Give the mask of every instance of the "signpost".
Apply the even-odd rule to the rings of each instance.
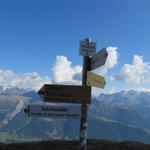
[[[80,86],[74,85],[60,85],[50,84],[46,84],[39,90],[38,94],[42,96],[44,101],[47,102],[64,103],[86,103],[90,104],[91,102],[91,87]]]
[[[57,106],[53,105],[41,105],[35,104],[31,104],[29,105],[28,106],[28,112],[27,112],[29,117],[44,117],[60,119],[80,119],[81,113],[81,108],[78,106],[73,106],[75,105],[70,106],[66,105]]]
[[[76,106],[69,106],[71,105],[63,106],[64,105],[59,106],[53,105],[54,106],[46,105],[28,105],[28,108],[27,108],[23,111],[29,115],[27,116],[34,117],[47,117],[65,119],[63,118],[72,119],[79,119],[80,117],[80,150],[87,150],[87,122],[88,106],[91,102],[91,86],[99,87],[100,88],[104,88],[105,84],[105,82],[104,77],[95,74],[91,72],[90,71],[95,69],[105,64],[107,57],[108,54],[105,48],[104,48],[96,54],[96,43],[91,41],[91,40],[87,38],[82,41],[80,41],[80,50],[79,54],[84,56],[83,57],[83,65],[82,86],[80,85],[63,85],[49,84],[45,84],[38,92],[38,93],[44,101],[44,102],[55,103],[80,103],[82,107]]]
[[[91,40],[90,39],[86,39],[82,41],[80,41],[80,49],[79,54],[85,56],[93,56],[96,52],[96,43],[95,42],[91,42]]]
[[[82,43],[80,41],[80,52],[83,56],[83,69],[82,82],[82,86],[86,87],[88,82],[88,79],[87,75],[88,71],[95,69],[98,67],[99,67],[105,64],[106,59],[108,54],[107,53],[106,49],[103,49],[99,52],[95,54],[93,53],[95,52],[91,53],[90,52],[90,47],[86,49],[87,53],[86,54],[82,53],[81,52]],[[88,109],[88,105],[83,103],[81,106],[81,113],[80,130],[80,149],[83,150],[87,150],[87,119]],[[94,85],[98,85],[96,81],[92,79],[93,82],[89,82],[91,84],[93,83]],[[91,41],[92,40],[88,39],[83,40],[88,43],[88,42],[91,43]],[[92,75],[95,77],[97,76]],[[92,56],[92,58],[89,57]],[[88,52],[89,50],[89,54]]]
[[[92,86],[100,88],[104,88],[105,84],[105,80],[104,77],[103,77],[92,72],[88,71],[87,74],[87,83],[86,81],[87,86]]]
[[[105,48],[104,48],[97,53],[92,56],[91,61],[91,70],[93,70],[105,64],[108,54]]]
[[[87,123],[88,109],[88,105],[84,103],[81,105],[81,113],[80,128],[80,149],[82,150],[86,150],[87,148],[87,129],[88,121]],[[90,69],[90,57],[88,56],[84,56],[83,59],[83,69],[82,82],[82,86],[87,87],[86,85],[87,79],[87,71],[91,70]]]

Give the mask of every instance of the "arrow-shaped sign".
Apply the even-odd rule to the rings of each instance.
[[[87,84],[88,86],[92,86],[100,88],[104,88],[105,84],[106,84],[105,81],[104,77],[96,74],[92,72],[89,72],[88,70],[87,75]]]
[[[99,52],[92,56],[91,61],[91,70],[93,70],[105,64],[108,54],[105,48],[103,48],[103,49],[99,51]]]
[[[38,92],[39,95],[43,98],[45,102],[54,102],[58,103],[56,102],[63,103],[91,103],[91,88],[86,86],[69,85],[61,85],[49,84],[45,84]]]

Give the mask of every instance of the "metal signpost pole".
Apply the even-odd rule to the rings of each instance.
[[[81,114],[80,129],[80,149],[82,150],[86,150],[87,148],[87,121],[88,109],[88,105],[83,103],[81,106]],[[84,86],[86,86],[87,75],[87,71],[91,70],[90,69],[90,57],[88,56],[83,56],[83,69],[82,84]]]

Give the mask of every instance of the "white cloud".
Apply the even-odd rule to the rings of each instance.
[[[107,49],[106,49],[108,53],[107,59],[105,65],[101,67],[100,68],[95,70],[94,72],[99,73],[97,74],[105,75],[109,69],[113,68],[114,67],[118,64],[118,54],[117,47],[107,47]]]
[[[118,54],[117,47],[109,47],[107,48],[108,56],[105,66],[107,69],[113,68],[116,64],[117,66],[118,60]]]
[[[5,71],[0,70],[0,85],[4,85],[3,86],[7,85],[12,77],[13,77],[14,73],[10,70],[3,70]]]
[[[11,70],[3,70],[5,71],[0,71],[0,85],[4,87],[4,88],[9,86],[27,89],[28,88],[35,89],[33,90],[38,90],[43,84],[47,83],[51,83],[50,79],[49,78],[45,76],[45,77],[40,76],[37,72],[30,73],[18,74],[13,73]]]
[[[26,88],[24,89],[31,88],[37,90],[43,86],[43,84],[47,84],[52,82],[50,80],[46,75],[45,77],[41,77],[37,72],[32,72],[34,73],[26,73],[18,76],[18,75],[10,81],[10,86],[16,86],[20,88]]]
[[[142,56],[134,55],[133,59],[133,63],[131,64],[126,64],[122,67],[120,71],[112,77],[110,78],[113,80],[118,80],[128,84],[134,83],[132,84],[141,84],[150,83],[150,64],[146,62],[143,61],[143,57]]]
[[[150,92],[150,88],[139,88],[135,89],[136,91],[143,92]]]
[[[54,83],[58,83],[73,84],[80,84],[81,75],[82,69],[82,67],[78,65],[76,66],[72,66],[72,63],[66,58],[68,57],[62,56],[57,56],[56,59],[56,61],[52,69],[53,73],[53,77],[52,78]]]

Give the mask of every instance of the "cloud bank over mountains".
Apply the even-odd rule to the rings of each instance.
[[[6,70],[2,71],[1,69],[0,74],[0,86],[5,87],[3,88],[12,87],[17,87],[25,89],[29,88],[31,89],[38,90],[43,84],[47,83],[51,83],[51,81],[47,76],[43,77],[38,74],[37,72],[29,73],[20,74],[16,74],[12,71],[10,70]]]
[[[73,66],[72,63],[67,57],[63,56],[57,56],[55,62],[53,66],[50,70],[52,71],[52,77],[45,76],[41,76],[40,74],[36,72],[19,74],[14,73],[12,70],[0,70],[0,86],[5,87],[3,88],[10,87],[17,87],[25,89],[29,88],[37,91],[42,85],[47,83],[48,84],[52,83],[59,84],[70,84],[79,85],[81,84],[82,76],[82,66],[80,65]],[[117,66],[118,62],[118,52],[117,47],[109,47],[107,48],[108,56],[105,65],[93,71],[96,73],[100,75],[102,75],[111,79],[112,80],[108,82],[115,81],[120,81],[126,84],[132,83],[137,84],[143,84],[150,83],[150,65],[148,62],[144,62],[143,57],[138,55],[134,55],[132,64],[124,64],[118,72],[113,75],[109,75],[108,73],[109,69],[112,69]],[[115,91],[118,90],[116,86]],[[142,87],[140,88],[144,88],[146,87]]]
[[[36,72],[29,73],[19,74],[14,73],[12,70],[6,70],[0,71],[0,85],[4,87],[13,86],[15,86],[21,88],[31,88],[35,90],[38,90],[42,85],[46,83],[67,84],[81,84],[82,74],[82,66],[78,65],[74,66],[72,66],[72,63],[67,57],[63,56],[57,56],[54,65],[51,70],[52,72],[52,77],[50,78],[46,76],[42,76]],[[106,63],[103,68],[96,71],[99,73],[106,74],[108,70],[109,69],[114,67],[117,63],[118,56],[116,47],[109,47],[107,48],[108,52],[108,58]]]
[[[150,83],[150,63],[146,62],[145,63],[142,56],[134,55],[133,59],[133,63],[131,64],[124,64],[120,70],[110,79],[115,80],[116,80],[129,84],[141,84]]]

